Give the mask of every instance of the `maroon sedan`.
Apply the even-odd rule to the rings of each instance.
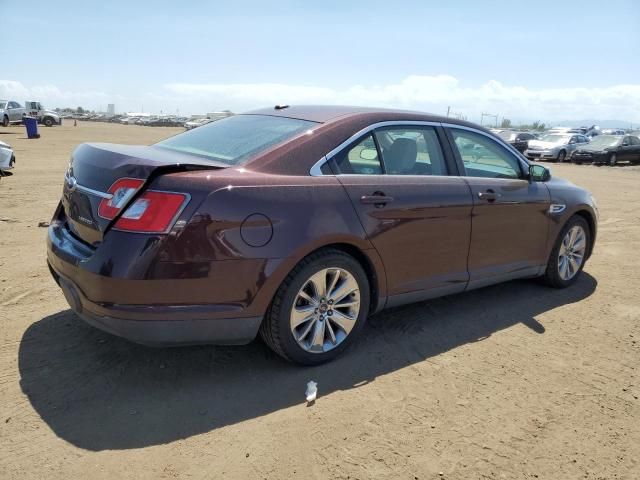
[[[596,236],[597,209],[589,192],[554,177],[542,165],[531,165],[509,144],[475,124],[414,112],[338,107],[277,107],[222,119],[147,147],[84,143],[74,151],[59,205],[48,230],[48,263],[71,308],[87,322],[103,330],[146,345],[215,344],[245,344],[258,334],[280,355],[298,363],[317,364],[335,357],[357,337],[368,316],[381,309],[460,292],[516,278],[541,277],[552,287],[566,287],[575,282],[592,251]]]

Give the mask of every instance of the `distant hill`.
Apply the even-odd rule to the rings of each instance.
[[[608,120],[586,119],[581,120],[568,120],[557,122],[549,122],[548,126],[561,126],[574,127],[598,125],[601,128],[620,128],[627,129],[632,128],[636,128],[639,126],[636,124],[632,124],[632,122],[619,120]]]

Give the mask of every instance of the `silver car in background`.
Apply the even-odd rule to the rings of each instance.
[[[6,172],[14,168],[15,160],[15,156],[13,151],[10,145],[4,142],[0,141],[0,177],[4,176]]]
[[[529,140],[528,147],[523,154],[530,160],[549,160],[563,162],[571,157],[576,148],[590,142],[586,135],[565,133],[548,133],[535,140]]]

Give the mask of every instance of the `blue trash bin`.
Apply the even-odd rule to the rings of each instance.
[[[23,122],[25,125],[27,133],[27,137],[30,139],[39,138],[40,136],[38,133],[37,122],[37,118],[27,117],[23,117]]]

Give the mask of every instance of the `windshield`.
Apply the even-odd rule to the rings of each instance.
[[[600,148],[613,147],[618,145],[623,137],[612,136],[610,135],[599,135],[592,140],[588,145],[589,148],[597,147]]]
[[[7,104],[7,102],[6,101],[2,102],[0,100],[0,109],[5,109]]]
[[[282,142],[317,125],[316,122],[280,117],[261,115],[238,115],[213,122],[180,134],[158,143],[156,146],[182,152],[196,154],[231,165],[237,165],[249,157],[272,146]]]
[[[554,134],[547,134],[539,138],[540,141],[554,143],[568,143],[570,136]]]

